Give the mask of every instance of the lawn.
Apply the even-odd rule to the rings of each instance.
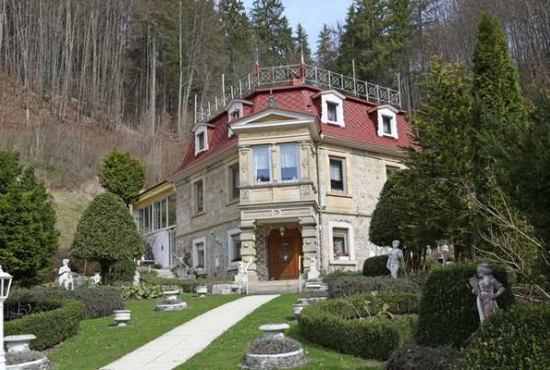
[[[47,353],[48,358],[55,364],[57,370],[94,370],[106,365],[187,321],[205,312],[230,301],[241,297],[237,295],[210,295],[203,299],[190,294],[185,294],[180,297],[189,304],[185,311],[171,312],[158,312],[154,311],[156,300],[130,301],[126,303],[126,309],[132,310],[132,317],[131,326],[124,328],[112,328],[113,319],[109,317],[82,321],[79,333]]]
[[[294,294],[287,294],[279,297],[257,309],[252,313],[219,337],[204,350],[176,369],[179,370],[225,370],[240,369],[239,364],[242,360],[248,346],[251,341],[261,336],[261,332],[257,329],[262,324],[278,322],[287,322],[291,324],[291,330],[287,334],[301,343],[310,358],[308,364],[295,369],[304,370],[331,369],[352,370],[382,370],[382,364],[377,362],[364,360],[332,351],[307,342],[297,334],[296,324],[292,317],[292,307],[298,296]]]

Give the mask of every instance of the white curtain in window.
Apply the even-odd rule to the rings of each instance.
[[[256,180],[263,181],[269,181],[269,148],[255,148],[253,152],[254,156],[254,162],[256,174]]]
[[[298,163],[297,154],[297,145],[285,145],[280,147],[280,158],[282,173],[282,180],[297,180],[297,161]]]
[[[343,181],[342,176],[342,162],[334,160],[330,160],[330,176],[331,180],[338,181]]]

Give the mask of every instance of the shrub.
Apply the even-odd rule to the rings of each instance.
[[[129,152],[119,152],[114,149],[105,156],[104,156],[98,176],[101,184],[106,190],[120,197],[126,204],[130,204],[139,193],[145,184],[146,178],[146,171],[144,166],[137,159],[133,158]]]
[[[289,338],[285,338],[281,339],[259,339],[252,342],[247,353],[260,355],[267,354],[280,354],[292,352],[300,350],[301,348],[300,344],[294,340]]]
[[[446,266],[445,268],[435,268],[429,274],[422,297],[419,310],[419,323],[414,337],[418,344],[428,346],[439,346],[452,345],[460,348],[470,336],[479,326],[479,317],[476,304],[476,298],[469,285],[469,279],[476,274],[476,266],[472,264]],[[514,298],[507,273],[501,266],[491,266],[495,277],[504,285],[506,291],[498,300],[499,308],[506,309],[514,303]]]
[[[79,328],[80,321],[83,317],[83,308],[82,303],[74,300],[57,300],[59,308],[49,311],[44,311],[29,315],[22,318],[7,322],[5,326],[5,335],[12,335],[33,334],[37,337],[31,344],[31,348],[40,351],[52,347],[76,334]]]
[[[148,284],[162,286],[162,290],[168,290],[167,287],[178,287],[182,292],[186,292],[191,293],[195,292],[195,288],[200,285],[210,285],[219,283],[221,284],[230,282],[232,280],[229,278],[225,279],[221,277],[209,279],[187,280],[171,278],[165,278],[153,276],[142,276],[141,281]]]
[[[14,290],[6,302],[7,312],[17,312],[20,308],[31,307],[30,313],[45,311],[49,310],[48,305],[51,300],[68,299],[74,299],[82,302],[84,309],[84,318],[88,319],[93,318],[97,318],[111,315],[113,311],[123,309],[123,301],[120,291],[112,287],[99,286],[95,287],[79,287],[72,291],[59,290],[55,288],[44,288],[22,289]]]
[[[410,337],[415,316],[403,316],[392,320],[382,316],[376,316],[385,308],[376,295],[370,294],[368,295],[359,295],[343,299],[329,300],[311,304],[303,310],[299,318],[298,328],[301,334],[310,341],[341,352],[361,357],[382,360],[386,360],[393,350],[397,348],[399,344]]]
[[[328,281],[329,287],[329,296],[332,298],[336,298],[371,292],[376,292],[389,291],[400,292],[419,293],[420,291],[418,284],[406,279],[392,279],[388,277],[364,277],[348,277],[332,279]]]
[[[132,260],[123,260],[115,263],[111,268],[111,280],[114,281],[129,282],[133,281],[136,269],[136,263]]]
[[[5,357],[6,365],[12,365],[21,364],[25,363],[39,360],[45,357],[41,352],[35,351],[25,351],[23,352],[15,352],[7,353]]]
[[[383,276],[390,275],[390,271],[386,267],[388,256],[386,255],[380,255],[382,256],[377,256],[366,259],[363,266],[363,275],[368,276]]]
[[[527,306],[517,305],[506,311],[501,310],[487,319],[474,335],[471,342],[464,352],[464,359],[457,368],[467,370],[537,370],[550,369],[550,342],[549,338],[550,318],[550,307],[534,305]]]
[[[412,342],[408,342],[403,346],[394,351],[385,366],[385,370],[450,370],[452,365],[456,363],[460,356],[460,352],[453,347],[448,346],[435,348],[418,346]]]
[[[128,285],[124,285],[120,286],[121,296],[125,299],[152,299],[156,298],[161,297],[164,290],[174,290],[173,287],[164,286],[160,285],[145,283],[141,282],[138,286]]]

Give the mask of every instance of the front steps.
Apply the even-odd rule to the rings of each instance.
[[[248,294],[251,295],[284,294],[287,293],[299,293],[299,280],[273,280],[271,281],[262,281],[250,282],[248,286]]]

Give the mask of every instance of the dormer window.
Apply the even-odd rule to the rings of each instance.
[[[207,124],[200,124],[196,125],[194,130],[195,140],[195,155],[197,155],[202,152],[208,150],[208,128]]]
[[[397,120],[397,116],[398,110],[393,107],[389,105],[383,105],[374,108],[368,112],[376,112],[376,117],[378,128],[377,132],[378,136],[382,136],[391,137],[397,139],[398,137]]]
[[[231,117],[232,119],[236,119],[240,118],[240,114],[241,110],[239,109],[234,109],[231,113]]]
[[[323,91],[313,96],[312,98],[321,97],[321,122],[323,123],[336,125],[341,127],[345,127],[344,118],[344,104],[345,96],[342,94],[334,90],[326,90],[328,91]]]
[[[205,148],[205,136],[204,132],[200,132],[202,133],[197,134],[198,142],[198,150],[199,152],[204,150]]]

